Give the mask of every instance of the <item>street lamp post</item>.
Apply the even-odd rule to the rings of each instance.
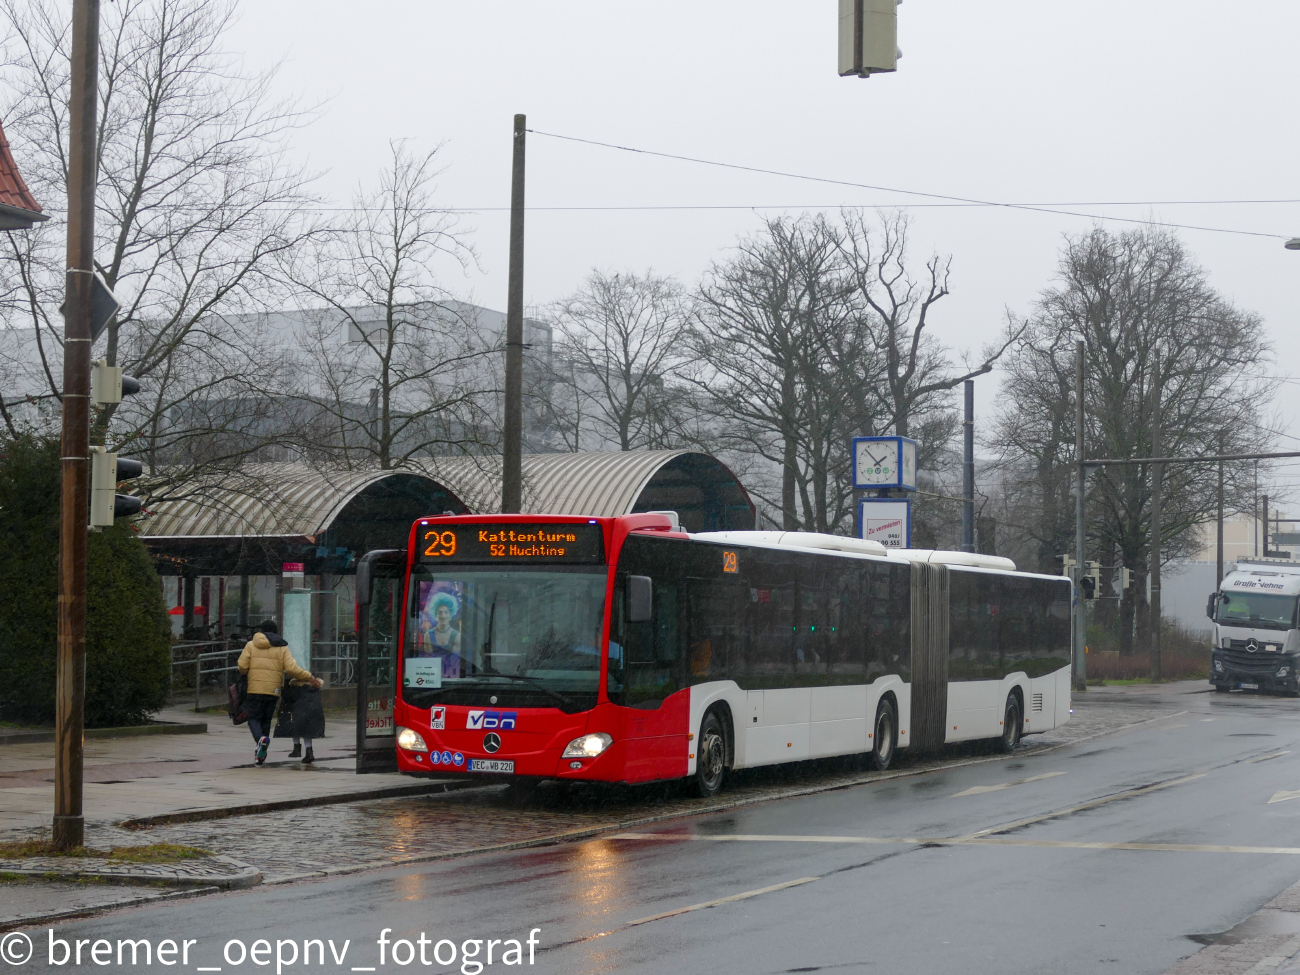
[[[1300,237],[1289,239],[1284,245],[1287,250],[1300,250]]]

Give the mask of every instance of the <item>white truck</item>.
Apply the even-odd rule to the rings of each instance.
[[[1225,575],[1218,592],[1210,595],[1206,613],[1215,623],[1211,657],[1210,681],[1219,693],[1236,689],[1279,692],[1300,697],[1300,632],[1297,611],[1300,600],[1300,564],[1277,558],[1240,558],[1234,569]]]

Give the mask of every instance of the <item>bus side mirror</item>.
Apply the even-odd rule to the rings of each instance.
[[[626,579],[626,618],[629,623],[646,622],[652,620],[652,579],[647,576],[629,575]]]
[[[356,593],[356,601],[359,606],[368,606],[371,599],[372,562],[363,559],[356,567],[355,587]]]
[[[1208,598],[1206,610],[1206,614],[1209,619],[1213,620],[1215,616],[1216,593],[1211,593]]]

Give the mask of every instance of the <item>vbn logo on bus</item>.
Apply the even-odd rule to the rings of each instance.
[[[494,710],[470,710],[467,715],[467,730],[486,730],[490,729],[511,730],[517,728],[517,712]]]

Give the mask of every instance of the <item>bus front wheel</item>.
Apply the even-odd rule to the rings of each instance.
[[[713,797],[721,790],[725,776],[726,745],[725,732],[721,719],[715,711],[709,711],[702,721],[696,744],[696,770],[691,784],[696,795],[703,798]]]
[[[889,766],[895,753],[897,738],[897,716],[896,709],[891,699],[885,697],[878,706],[873,729],[872,748],[868,755],[868,763],[871,769],[884,772]]]
[[[1021,737],[1021,711],[1019,698],[1013,693],[1008,696],[1004,712],[1003,731],[998,741],[998,749],[1006,754],[1012,752],[1019,742]]]

